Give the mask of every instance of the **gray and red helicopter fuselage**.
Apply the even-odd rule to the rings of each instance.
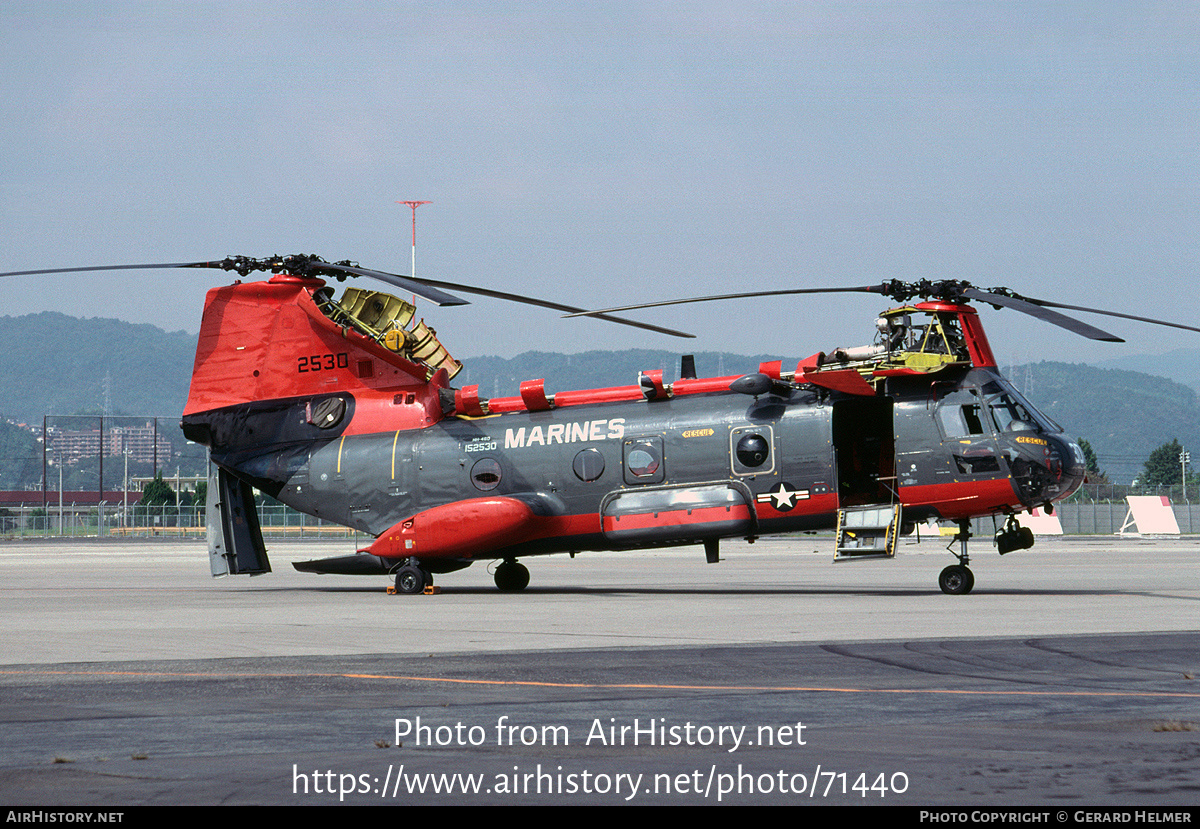
[[[1083,456],[1077,445],[1019,395],[987,360],[990,352],[970,308],[940,305],[931,312],[965,316],[974,359],[950,359],[935,372],[886,368],[868,386],[855,371],[819,354],[787,374],[775,362],[747,375],[662,382],[661,372],[645,372],[637,385],[548,395],[540,380],[523,383],[520,397],[480,400],[477,387],[449,388],[448,374],[391,352],[321,308],[321,281],[279,275],[269,282],[232,285],[210,293],[184,429],[189,438],[210,447],[212,462],[230,481],[214,480],[209,499],[217,510],[240,498],[234,478],[310,515],[351,527],[377,538],[362,554],[296,565],[312,572],[389,573],[405,565],[427,573],[452,572],[480,559],[514,560],[535,554],[715,543],[720,539],[833,528],[840,510],[861,505],[898,504],[906,523],[1013,514],[1063,499],[1084,480]],[[228,380],[244,374],[244,387]]]

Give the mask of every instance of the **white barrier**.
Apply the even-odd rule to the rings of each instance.
[[[1180,531],[1168,496],[1126,496],[1129,509],[1124,523],[1117,534],[1124,535],[1131,526],[1136,525],[1136,534],[1179,535]]]
[[[1063,535],[1063,530],[1058,514],[1048,514],[1040,508],[1033,508],[1028,515],[1019,515],[1018,520],[1022,526],[1029,528],[1035,535]]]

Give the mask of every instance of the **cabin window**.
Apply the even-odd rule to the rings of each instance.
[[[629,439],[624,444],[625,483],[661,483],[665,478],[661,437]]]
[[[987,433],[981,414],[982,408],[981,404],[977,402],[966,403],[946,402],[939,409],[937,413],[938,421],[946,438],[960,438],[975,435],[982,435]]]
[[[999,461],[993,452],[987,449],[983,449],[976,454],[953,454],[959,474],[975,474],[995,472],[1001,471]]]
[[[984,404],[979,399],[979,392],[973,389],[964,389],[946,397],[937,408],[937,425],[942,427],[942,433],[947,439],[968,438],[977,434],[987,434],[991,431],[985,423]]]
[[[604,457],[598,449],[592,448],[586,448],[577,453],[573,462],[573,471],[578,479],[585,482],[595,481],[603,474],[605,467]]]
[[[769,455],[769,445],[767,441],[762,435],[755,433],[744,436],[738,442],[736,450],[738,461],[743,465],[749,467],[761,467]]]
[[[1035,431],[1037,420],[1023,401],[996,382],[991,382],[982,387],[987,405],[997,432],[1014,431]]]
[[[775,464],[772,456],[773,436],[772,427],[765,425],[735,427],[730,433],[730,448],[732,471],[738,475],[754,475],[773,472]]]

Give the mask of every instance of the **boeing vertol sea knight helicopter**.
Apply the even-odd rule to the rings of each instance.
[[[741,376],[698,378],[691,358],[683,357],[679,380],[664,384],[661,371],[644,371],[631,386],[548,393],[541,379],[523,382],[518,397],[483,399],[476,384],[454,389],[449,381],[461,369],[409,303],[388,294],[349,287],[338,297],[322,277],[371,276],[442,305],[465,304],[450,291],[514,300],[682,336],[680,332],[612,316],[639,306],[591,311],[471,286],[403,276],[304,256],[15,272],[0,276],[139,268],[217,268],[246,276],[254,270],[274,272],[266,281],[235,282],[207,293],[183,429],[188,439],[208,446],[213,464],[208,489],[208,536],[213,575],[260,574],[271,570],[254,508],[253,487],[309,515],[347,525],[376,538],[358,554],[293,564],[306,572],[390,575],[399,594],[421,593],[433,578],[483,560],[499,560],[494,579],[500,590],[519,591],[530,582],[521,558],[554,553],[703,544],[708,562],[718,561],[720,540],[836,528],[836,560],[891,557],[903,529],[931,518],[959,524],[957,561],[940,572],[939,586],[946,594],[968,594],[974,585],[967,548],[971,517],[1004,517],[994,541],[1001,554],[1033,545],[1017,514],[1067,498],[1085,479],[1081,447],[1019,394],[1000,373],[972,301],[1019,310],[1094,339],[1121,341],[1115,336],[1050,309],[1072,309],[1199,331],[1175,323],[1022,297],[1003,287],[984,291],[959,280],[791,290],[701,298],[845,292],[876,294],[901,303],[878,316],[872,345],[815,354],[788,371],[776,360]]]

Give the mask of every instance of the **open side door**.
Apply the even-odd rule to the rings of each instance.
[[[895,470],[895,442],[893,424],[892,401],[888,398],[854,398],[836,402],[833,407],[833,421],[832,432],[837,469],[839,506],[891,505],[897,500]]]
[[[901,508],[898,501],[892,404],[890,398],[852,398],[834,403],[832,433],[837,469],[839,505],[835,561],[893,557],[901,522]]]

